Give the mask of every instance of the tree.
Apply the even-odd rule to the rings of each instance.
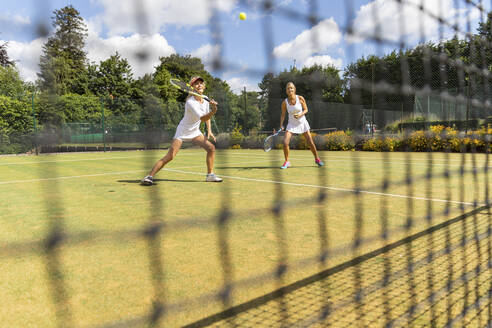
[[[18,71],[15,66],[8,66],[4,67],[0,66],[0,95],[6,96],[15,99],[20,100],[26,97],[29,92],[29,86],[21,78]]]
[[[237,114],[237,122],[243,129],[243,131],[248,132],[253,129],[262,129],[262,115],[261,111],[259,107],[259,97],[258,92],[253,91],[253,92],[242,91],[242,94],[238,98],[238,106],[240,110]]]
[[[484,22],[479,22],[479,26],[477,30],[479,35],[485,37],[485,38],[488,42],[492,42],[492,11],[490,12],[489,12],[487,16],[487,20]]]
[[[23,133],[32,131],[33,127],[33,122],[31,112],[31,108],[28,102],[22,101],[15,99],[2,95],[0,95],[0,135],[4,133],[20,132]]]
[[[164,102],[175,98],[179,102],[184,102],[187,95],[175,91],[169,82],[170,77],[177,78],[183,81],[188,82],[191,77],[195,75],[201,76],[207,84],[207,92],[210,92],[209,82],[212,80],[212,76],[206,71],[200,58],[189,56],[191,55],[182,56],[178,54],[173,54],[169,56],[160,58],[160,64],[156,67],[156,71],[154,74],[154,81],[159,87]]]
[[[156,69],[153,75],[153,82],[157,87],[161,98],[165,101],[175,101],[180,95],[179,90],[171,85],[169,81],[173,77],[170,72],[166,69],[164,65],[160,64]]]
[[[200,58],[194,57],[189,56],[191,55],[182,56],[178,54],[173,54],[166,57],[160,57],[160,65],[155,69],[157,70],[162,67],[166,69],[174,77],[185,80],[190,79],[194,75],[210,75],[205,70],[204,66]],[[201,77],[205,78],[204,76]]]
[[[89,87],[90,91],[99,96],[107,96],[111,95],[117,98],[127,97],[131,95],[132,91],[133,76],[131,67],[127,60],[123,58],[117,52],[106,60],[100,62],[99,66],[90,65],[88,70],[89,78]]]
[[[7,51],[7,42],[0,44],[0,66],[2,67],[13,66],[14,64],[14,62],[9,59]]]
[[[40,64],[39,83],[42,91],[48,91],[60,95],[67,93],[72,93],[83,94],[87,92],[88,79],[86,54],[83,49],[85,45],[85,40],[87,36],[87,29],[80,14],[73,6],[69,5],[59,10],[55,10],[52,19],[52,24],[55,29],[55,33],[48,40],[43,47],[43,53],[40,59]]]
[[[485,69],[492,71],[492,11],[488,13],[486,22],[480,22],[479,24],[478,31],[478,35],[480,39],[479,49],[481,49],[482,56],[484,57],[485,65],[486,65]]]

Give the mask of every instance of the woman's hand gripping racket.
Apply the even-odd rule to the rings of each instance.
[[[208,102],[210,102],[210,99],[206,96],[198,92],[190,85],[189,84],[174,78],[171,78],[170,81],[171,85],[172,85],[182,91],[188,93],[192,95],[197,96],[202,98]]]
[[[274,134],[271,135],[265,138],[264,143],[264,151],[267,152],[271,150],[273,148],[276,138],[283,129],[282,126],[276,133],[274,129]]]

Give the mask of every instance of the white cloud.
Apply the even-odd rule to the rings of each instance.
[[[39,72],[39,58],[42,52],[42,47],[47,40],[43,38],[39,38],[29,42],[8,41],[7,51],[10,59],[15,61],[21,75],[25,80],[33,82],[37,79],[36,73]]]
[[[27,30],[31,28],[31,21],[29,17],[22,16],[18,14],[13,14],[6,12],[0,14],[0,34],[2,38],[14,39],[20,35],[22,35]]]
[[[207,71],[213,71],[212,62],[213,59],[218,57],[220,53],[220,47],[221,46],[217,45],[206,44],[195,50],[191,52],[191,56],[200,58],[204,64]]]
[[[104,12],[100,18],[100,22],[104,24],[108,31],[109,35],[116,35],[137,33],[146,34],[152,34],[160,32],[167,24],[174,24],[180,26],[194,26],[207,24],[212,13],[211,1],[197,0],[99,0],[95,0],[104,7]],[[217,10],[225,12],[230,12],[236,5],[237,0],[215,0],[215,5]]]
[[[98,36],[93,24],[88,24],[88,35],[85,49],[89,61],[98,64],[100,61],[105,60],[117,52],[124,58],[127,59],[133,70],[134,77],[139,77],[147,73],[152,73],[154,69],[159,63],[159,57],[164,57],[175,53],[174,48],[168,44],[167,40],[162,35],[156,34],[145,36],[138,34],[133,34],[127,37],[119,36],[115,36],[104,39]],[[7,50],[10,58],[15,60],[21,74],[27,81],[35,81],[37,77],[36,73],[39,72],[39,59],[42,53],[42,47],[47,39],[37,39],[31,42],[22,43],[24,42],[9,41]],[[138,54],[144,52],[148,55],[144,60],[140,60]]]
[[[230,77],[232,78],[227,78],[226,81],[230,87],[232,92],[236,94],[241,94],[242,91],[244,91],[244,87],[246,87],[246,91],[250,92],[251,91],[260,91],[260,90],[257,84],[253,83],[250,82],[247,78],[243,77]]]
[[[421,39],[434,41],[439,39],[441,27],[443,33],[442,37],[446,39],[451,37],[453,33],[451,29],[441,24],[435,17],[440,17],[452,24],[458,21],[461,30],[466,30],[466,20],[476,21],[479,17],[479,11],[475,8],[456,10],[454,7],[454,0],[429,0],[425,1],[417,0],[410,0],[402,1],[401,6],[396,0],[375,0],[361,7],[357,13],[353,23],[354,35],[346,37],[349,42],[362,42],[369,36],[374,37],[378,35],[385,40],[394,41],[399,41],[402,37],[407,44],[420,41]],[[424,12],[418,8],[422,3],[424,7]]]
[[[138,34],[133,34],[127,37],[115,36],[105,39],[103,39],[95,35],[89,36],[86,45],[87,56],[89,61],[98,63],[106,59],[117,52],[128,61],[133,70],[135,77],[139,77],[147,73],[152,73],[154,69],[160,62],[158,57],[164,57],[175,53],[174,48],[168,44],[166,39],[162,35],[156,34],[145,36]],[[145,53],[147,57],[143,61],[139,57],[139,53]]]
[[[28,25],[32,22],[31,21],[29,17],[25,17],[18,14],[12,15],[14,14],[6,13],[0,13],[0,22],[5,23],[3,22],[18,25]]]
[[[312,28],[301,33],[293,40],[282,44],[274,48],[273,54],[278,58],[295,59],[302,61],[313,55],[327,50],[331,46],[340,42],[341,38],[341,33],[336,22],[335,22],[333,18],[329,18],[322,21]]]
[[[335,59],[328,55],[325,55],[321,56],[313,56],[308,58],[303,64],[304,67],[310,67],[314,65],[320,65],[324,67],[329,66],[333,66],[340,69],[342,68],[342,63],[343,63],[342,59]]]

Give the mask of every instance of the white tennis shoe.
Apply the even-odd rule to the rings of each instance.
[[[206,182],[222,182],[223,180],[219,177],[217,176],[213,173],[209,174],[207,174],[206,178]]]
[[[141,180],[141,185],[149,186],[153,184],[153,177],[149,175],[147,176]]]

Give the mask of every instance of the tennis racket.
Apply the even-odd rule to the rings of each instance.
[[[282,128],[275,133],[265,138],[264,143],[264,151],[267,152],[269,151],[273,148],[276,138],[282,130]]]
[[[206,96],[197,92],[192,86],[187,83],[184,82],[174,78],[171,78],[170,81],[171,85],[172,85],[182,91],[192,95],[197,96],[202,98],[208,102],[210,102],[210,99]]]

